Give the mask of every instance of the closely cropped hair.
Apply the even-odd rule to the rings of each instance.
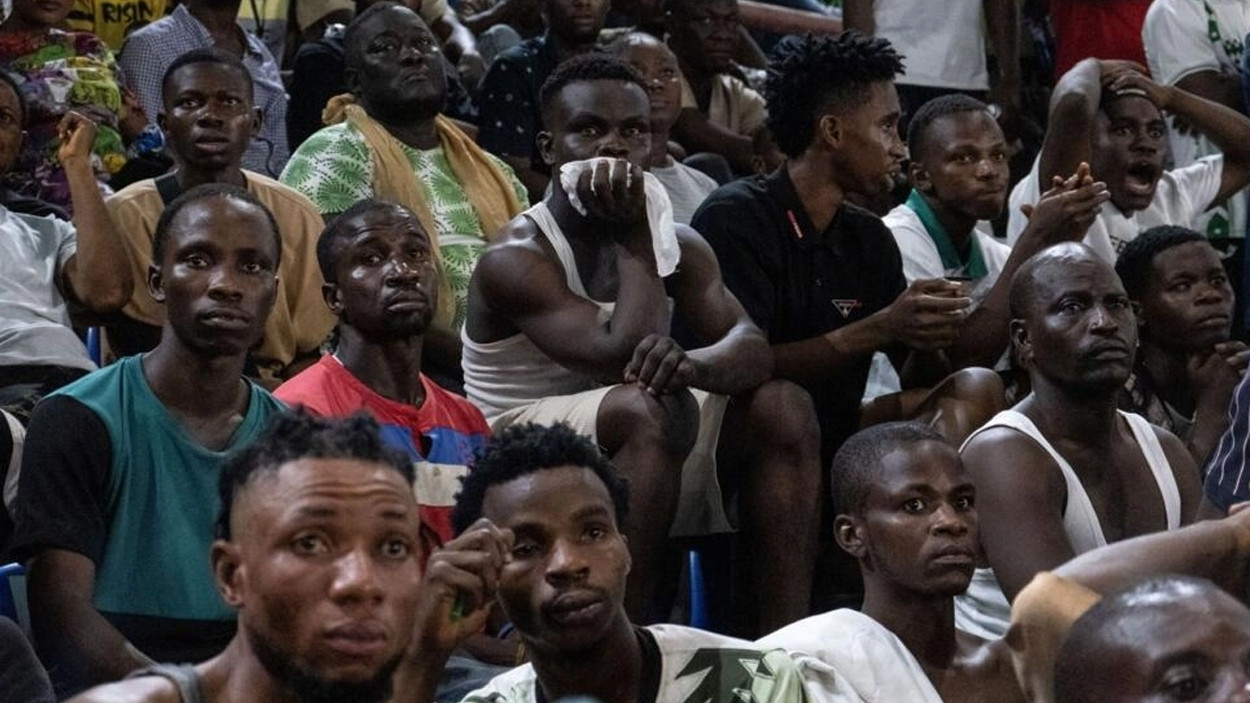
[[[564,423],[547,426],[529,423],[510,426],[489,440],[477,456],[468,474],[463,478],[452,516],[452,526],[457,534],[461,533],[481,517],[485,494],[490,487],[506,483],[541,470],[564,466],[583,467],[592,471],[603,483],[612,499],[617,525],[623,525],[628,511],[628,481],[618,474],[607,458],[590,439],[577,433]]]
[[[1148,285],[1152,262],[1157,255],[1171,248],[1191,242],[1206,241],[1206,237],[1195,231],[1184,227],[1172,225],[1163,225],[1150,228],[1142,233],[1127,245],[1119,255],[1115,265],[1115,269],[1130,299],[1138,300]]]
[[[902,58],[887,40],[865,36],[855,31],[849,31],[835,37],[806,35],[786,37],[773,51],[765,89],[769,115],[768,126],[781,150],[791,158],[798,158],[813,142],[818,118],[827,112],[855,108],[867,101],[871,83],[892,80],[904,70]]]
[[[854,434],[843,444],[833,459],[831,473],[831,491],[836,514],[860,514],[864,510],[869,488],[880,473],[882,459],[897,449],[928,441],[946,443],[945,437],[931,427],[923,423],[913,421],[909,422],[892,422],[875,425]]]
[[[568,85],[575,82],[602,80],[612,80],[636,84],[646,93],[646,85],[640,73],[633,66],[616,56],[596,52],[577,56],[559,64],[540,88],[540,105],[544,115],[551,106],[556,96]]]
[[[220,513],[217,525],[217,536],[222,539],[231,540],[230,517],[235,498],[257,475],[274,473],[286,464],[303,459],[352,459],[379,464],[394,469],[410,486],[414,480],[414,470],[411,459],[398,450],[384,443],[377,421],[363,412],[341,419],[316,417],[301,408],[275,416],[259,438],[252,444],[229,457],[223,465],[219,481]]]
[[[323,230],[317,241],[316,254],[319,268],[326,283],[337,283],[336,269],[336,242],[355,233],[347,227],[349,222],[361,215],[377,211],[394,211],[410,212],[407,207],[391,201],[376,199],[362,199],[334,218]]]
[[[1149,621],[1153,611],[1198,598],[1232,598],[1208,580],[1189,576],[1162,574],[1103,597],[1082,614],[1072,625],[1057,653],[1054,663],[1054,703],[1092,703],[1102,699],[1097,686],[1090,686],[1091,681],[1114,681],[1116,673],[1106,669],[1107,648],[1132,649],[1136,643],[1130,639],[1141,634],[1141,628],[1121,627],[1127,620]]]
[[[188,65],[207,63],[219,64],[234,69],[245,81],[248,87],[248,97],[250,101],[253,97],[254,89],[254,81],[250,72],[241,59],[232,54],[216,48],[206,47],[191,50],[176,57],[163,74],[161,85],[164,93],[168,82],[175,72]]]
[[[963,94],[951,94],[938,97],[928,101],[919,107],[911,117],[907,135],[908,149],[914,161],[921,152],[930,126],[939,119],[953,115],[974,112],[984,112],[988,114],[989,107],[981,101]]]
[[[174,221],[185,207],[191,204],[210,197],[237,200],[259,208],[265,215],[271,230],[276,250],[275,265],[281,261],[282,242],[278,225],[273,213],[258,199],[246,189],[227,184],[213,183],[194,187],[177,197],[162,213],[158,220],[153,240],[153,264],[159,267],[163,264],[164,254]]]

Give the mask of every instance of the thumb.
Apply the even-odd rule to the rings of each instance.
[[[1034,211],[1034,206],[1030,204],[1024,203],[1026,204],[1021,204],[1019,208],[1021,213],[1027,218],[1031,218]]]

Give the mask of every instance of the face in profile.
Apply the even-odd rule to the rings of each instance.
[[[1205,241],[1194,241],[1169,248],[1152,258],[1147,284],[1138,302],[1142,334],[1160,346],[1177,347],[1196,352],[1209,351],[1215,344],[1229,339],[1233,312],[1234,294],[1223,266],[1214,248]]]
[[[347,223],[350,235],[340,238],[335,248],[335,281],[325,285],[327,303],[343,322],[369,338],[406,338],[423,333],[429,326],[435,312],[438,292],[437,272],[431,245],[422,225],[409,210],[397,207],[368,210]]]
[[[505,611],[532,651],[559,656],[585,651],[599,643],[626,618],[622,604],[631,561],[627,545],[616,523],[614,506],[607,488],[592,470],[574,465],[539,470],[487,489],[483,503],[483,516],[516,535],[511,558],[500,573],[499,596]]]
[[[979,539],[973,482],[954,449],[941,441],[927,440],[901,446],[885,455],[873,481],[866,492],[863,511],[857,515],[840,515],[837,519],[837,537],[842,547],[863,561],[865,572],[871,572],[899,588],[930,595],[955,596],[966,590],[976,564]]]
[[[286,463],[274,472],[256,474],[237,494],[231,514],[232,541],[214,544],[214,568],[226,602],[239,609],[240,626],[252,651],[272,676],[306,701],[351,700],[378,703],[389,698],[391,676],[409,644],[421,576],[415,542],[419,527],[412,489],[394,467],[357,459],[306,458]]]
[[[651,107],[647,93],[637,84],[616,80],[588,80],[569,83],[553,99],[553,103],[547,111],[546,132],[539,134],[539,145],[545,162],[555,171],[565,163],[599,157],[624,159],[644,170],[649,167],[651,144]]]
[[[1155,105],[1144,97],[1128,96],[1105,101],[1096,121],[1091,168],[1094,177],[1106,182],[1112,203],[1122,211],[1129,212],[1145,209],[1152,202],[1158,182],[1162,175],[1167,133],[1163,116]]]
[[[893,189],[894,178],[900,171],[905,152],[903,143],[898,132],[898,124],[901,112],[896,90],[892,81],[880,81],[870,84],[866,101],[837,115],[837,141],[838,163],[835,175],[842,180],[844,190],[872,197]],[[833,116],[826,116],[821,122],[821,130],[826,129]]]
[[[280,243],[268,216],[256,205],[227,196],[207,196],[186,205],[171,222],[162,262],[149,273],[149,289],[155,300],[164,304],[168,322],[181,342],[201,353],[216,356],[243,354],[261,339],[266,321],[276,297]]]
[[[1052,383],[1080,392],[1107,392],[1123,385],[1131,372],[1137,343],[1136,319],[1130,302],[1116,273],[1092,251],[1074,245],[1065,247],[1062,254],[1041,254],[1051,257],[1033,270],[1030,283],[1033,289],[1025,320],[1013,322],[1013,332],[1020,359],[1026,367]]]
[[[1000,216],[1006,203],[1009,172],[1006,140],[996,120],[985,111],[967,111],[940,117],[927,126],[921,154],[913,154],[912,179],[916,188],[937,201],[941,207],[973,220],[991,220]]]

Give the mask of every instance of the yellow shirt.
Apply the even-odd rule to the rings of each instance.
[[[173,10],[174,0],[75,0],[67,19],[67,24],[73,30],[93,33],[103,41],[115,52],[120,50],[125,38],[135,30],[167,15]]]
[[[323,228],[321,215],[307,198],[291,188],[260,174],[244,170],[248,190],[270,209],[278,223],[283,245],[278,273],[279,285],[273,309],[266,323],[264,337],[253,355],[261,377],[268,379],[281,377],[283,371],[298,355],[316,352],[337,321],[324,302],[321,290],[323,279],[317,263],[316,242]],[[123,309],[125,315],[140,322],[155,326],[162,326],[165,319],[163,306],[152,298],[145,284],[152,259],[152,244],[157,222],[165,207],[153,179],[147,179],[130,185],[106,200],[106,207],[126,245],[136,285],[131,299]]]

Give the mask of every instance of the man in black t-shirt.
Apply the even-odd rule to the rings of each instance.
[[[726,284],[769,337],[775,356],[775,375],[801,383],[812,395],[820,419],[824,465],[859,424],[859,406],[874,351],[886,351],[902,373],[904,386],[932,384],[947,373],[942,351],[956,338],[970,302],[955,284],[938,278],[905,284],[898,247],[880,218],[845,201],[847,192],[873,197],[890,188],[905,153],[897,131],[899,105],[892,79],[903,70],[900,58],[886,40],[867,38],[852,32],[836,37],[791,39],[779,47],[768,83],[769,125],[789,162],[767,177],[736,181],[710,195],[691,223],[708,240],[719,258]]]

